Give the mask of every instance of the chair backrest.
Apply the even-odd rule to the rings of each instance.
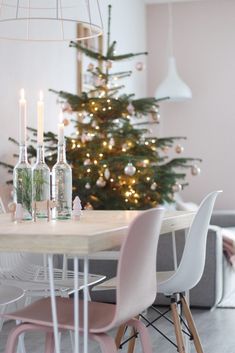
[[[164,212],[164,208],[156,208],[144,212],[137,216],[130,226],[126,239],[121,249],[117,273],[116,307],[116,312],[113,324],[118,325],[127,320],[128,320],[137,315],[148,307],[153,303],[156,296],[157,285],[156,280],[156,260],[157,248],[162,220]]]
[[[185,246],[181,261],[177,270],[174,276],[170,279],[172,288],[174,288],[176,292],[183,292],[188,290],[194,287],[198,283],[202,276],[204,270],[206,253],[206,248],[207,236],[209,224],[213,209],[215,201],[219,193],[223,191],[216,191],[209,194],[203,199],[195,216],[192,223],[187,235]]]

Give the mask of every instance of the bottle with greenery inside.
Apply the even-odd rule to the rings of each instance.
[[[38,145],[37,150],[37,159],[36,163],[33,168],[33,192],[32,190],[33,201],[37,202],[40,201],[46,201],[50,200],[50,170],[46,163],[45,162],[44,153],[44,149],[43,145]],[[47,218],[48,216],[46,208],[45,210],[37,210],[36,213],[36,217],[41,218]]]
[[[58,152],[57,157],[57,162],[54,166],[52,170],[52,197],[56,202],[56,207],[53,211],[53,219],[70,219],[72,212],[72,170],[67,162],[66,157],[66,148],[64,138],[64,128],[63,124],[59,124]]]
[[[13,173],[14,197],[14,202],[22,205],[22,220],[32,220],[32,170],[27,158],[27,149],[26,145],[20,145],[19,161],[14,168]]]

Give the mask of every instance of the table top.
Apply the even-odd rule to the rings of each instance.
[[[63,221],[52,221],[50,222],[38,220],[37,223],[31,222],[16,223],[11,221],[9,214],[0,215],[0,252],[26,252],[37,253],[60,254],[72,254],[87,255],[96,252],[109,249],[120,246],[126,234],[128,226],[133,219],[143,211],[84,211],[80,221],[69,220]],[[175,211],[165,213],[161,229],[161,234],[163,234],[189,227],[196,212]]]

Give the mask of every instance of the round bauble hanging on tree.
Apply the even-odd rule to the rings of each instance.
[[[136,70],[139,71],[143,71],[145,68],[145,64],[142,62],[137,62],[135,65]]]
[[[193,165],[191,168],[191,173],[194,177],[195,176],[199,175],[201,171],[199,167],[197,165]]]
[[[90,164],[92,164],[90,159],[85,159],[84,164],[83,162],[84,166],[92,165]]]
[[[136,168],[132,163],[128,163],[126,167],[124,169],[125,174],[129,176],[133,176],[136,172]]]
[[[84,207],[85,210],[93,210],[93,206],[88,202]]]
[[[182,189],[182,185],[178,183],[177,182],[174,186],[173,184],[172,191],[175,192],[180,192]]]
[[[184,151],[184,147],[179,144],[177,146],[176,144],[175,151],[176,153],[180,154]]]
[[[87,190],[91,189],[91,186],[89,182],[88,181],[85,185],[85,187]]]
[[[99,177],[97,181],[96,180],[96,185],[101,188],[105,187],[106,183],[106,182],[103,177]]]
[[[106,168],[104,172],[104,176],[107,181],[110,177],[110,172],[108,168]]]
[[[127,107],[127,110],[130,115],[134,115],[135,111],[134,106],[133,107],[132,103],[129,103]]]
[[[109,145],[113,147],[114,145],[115,147],[115,141],[113,137],[111,137],[109,141]]]
[[[70,120],[66,118],[64,118],[63,121],[64,126],[68,126],[70,124]]]
[[[150,187],[151,190],[154,191],[157,189],[157,183],[155,182],[153,182]]]

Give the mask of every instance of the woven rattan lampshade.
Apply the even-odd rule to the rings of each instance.
[[[0,38],[5,39],[29,41],[60,41],[79,40],[96,37],[102,34],[103,28],[101,12],[100,11],[99,0],[0,0]],[[77,31],[77,24],[83,24],[87,29],[85,32]]]

